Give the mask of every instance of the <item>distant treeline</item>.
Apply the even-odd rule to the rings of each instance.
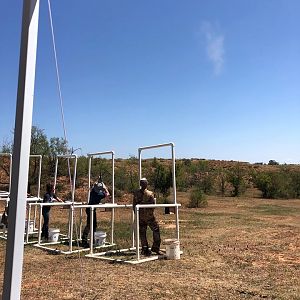
[[[199,206],[198,200],[205,199],[205,195],[216,195],[226,197],[238,197],[244,194],[249,189],[256,189],[260,191],[260,198],[300,198],[300,165],[280,165],[274,160],[270,160],[268,164],[257,163],[253,164],[243,162],[196,159],[177,159],[176,164],[176,180],[177,190],[190,192],[191,206]],[[32,127],[31,154],[38,154],[43,156],[42,171],[42,185],[54,178],[56,156],[73,152],[62,138],[48,138],[40,128]],[[142,163],[143,173],[149,180],[151,187],[156,194],[158,201],[166,202],[172,186],[172,171],[171,160],[154,158],[152,159],[144,159]],[[117,197],[125,193],[129,193],[138,188],[138,158],[133,156],[127,159],[115,159],[115,191]],[[110,159],[102,158],[93,158],[91,179],[95,180],[100,174],[110,187],[112,183],[112,167]],[[88,173],[88,157],[79,155],[77,165],[77,173],[76,188],[80,187],[87,183]],[[29,181],[29,193],[32,186],[36,185],[38,178],[38,159],[34,158],[30,160]],[[58,176],[67,178],[69,174],[69,165],[73,175],[74,161],[62,160],[59,165]],[[0,169],[0,185],[7,183],[6,177],[9,172],[9,164],[1,156]],[[7,143],[2,146],[1,153],[12,153],[12,143]],[[64,189],[58,183],[58,189]]]

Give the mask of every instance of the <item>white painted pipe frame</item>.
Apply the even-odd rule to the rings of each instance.
[[[172,170],[173,196],[173,201],[175,205],[177,202],[176,184],[176,180],[175,153],[175,144],[171,142],[170,143],[166,143],[148,146],[139,147],[138,149],[139,167],[139,181],[142,177],[142,151],[152,149],[166,147],[171,147],[172,166]],[[176,213],[177,238],[179,241],[179,223],[178,208],[176,208],[176,210],[175,215]]]
[[[42,164],[42,155],[30,155],[30,158],[39,158],[39,164],[38,179],[38,183],[37,198],[40,198],[40,192],[41,180]],[[34,229],[36,225],[36,223],[37,207],[35,206],[33,224]],[[28,226],[30,221],[30,217],[28,217],[27,218],[27,222],[28,222],[27,226]],[[26,238],[27,242],[29,241]],[[30,216],[30,214],[28,215]]]
[[[96,152],[92,153],[88,153],[87,155],[89,159],[89,163],[88,180],[88,185],[89,189],[88,196],[88,201],[86,201],[89,202],[90,198],[91,176],[92,160],[95,156],[106,155],[110,154],[111,155],[112,165],[112,202],[114,205],[115,201],[115,184],[114,182],[115,178],[114,174],[115,164],[115,155],[114,151],[110,150],[111,151]],[[114,208],[112,208],[111,215],[111,243],[113,243],[114,239],[114,220],[115,216]]]
[[[182,204],[137,204],[135,208],[135,213],[136,219],[135,223],[136,237],[136,257],[138,262],[140,260],[139,241],[140,237],[139,236],[139,209],[142,208],[157,208],[162,207],[160,208],[171,207],[176,207],[177,215],[176,213],[176,217],[178,214],[178,207],[182,206],[180,205]],[[179,242],[179,223],[178,218],[177,216],[176,219],[176,231],[177,239]]]

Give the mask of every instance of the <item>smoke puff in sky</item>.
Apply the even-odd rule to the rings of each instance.
[[[214,70],[214,74],[216,75],[220,75],[222,71],[224,63],[224,56],[225,52],[224,47],[224,36],[216,33],[216,30],[210,22],[203,22],[202,25],[202,31],[206,39],[206,52],[209,59],[213,64]]]

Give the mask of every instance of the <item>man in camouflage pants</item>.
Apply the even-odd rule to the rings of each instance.
[[[139,211],[139,227],[140,237],[142,248],[142,254],[146,256],[151,256],[151,251],[157,253],[155,254],[160,254],[160,242],[161,244],[160,231],[159,226],[155,218],[154,213],[154,208],[141,208]],[[146,178],[142,178],[140,181],[140,189],[134,193],[133,202],[133,209],[134,211],[137,204],[154,204],[155,202],[153,192],[147,190],[148,182]],[[147,226],[149,226],[153,233],[153,244],[150,252],[147,238]]]

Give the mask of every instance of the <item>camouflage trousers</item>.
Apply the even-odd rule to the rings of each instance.
[[[152,218],[147,220],[141,219],[139,221],[139,229],[141,244],[143,249],[147,248],[149,247],[147,239],[147,227],[149,226],[153,233],[153,240],[152,251],[158,251],[160,248],[161,240],[160,235],[160,231],[159,226],[154,216]]]

